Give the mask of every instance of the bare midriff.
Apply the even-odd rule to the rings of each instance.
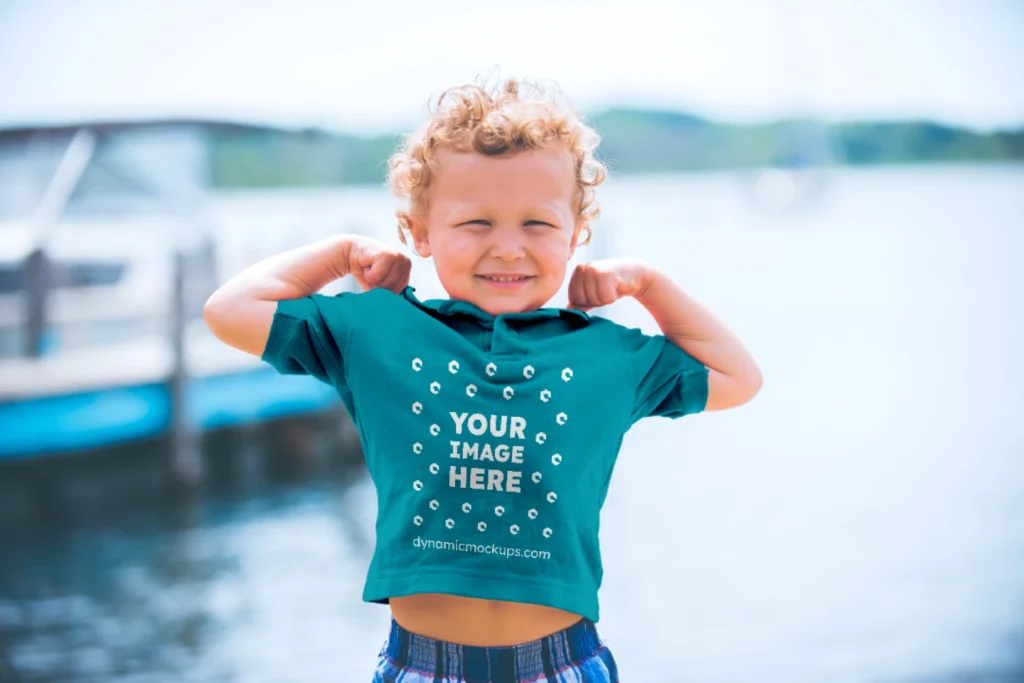
[[[516,645],[536,640],[565,629],[581,620],[580,615],[555,608],[533,604],[471,598],[439,593],[423,593],[409,596],[390,597],[391,612],[396,622],[408,631],[431,638],[471,646],[493,647]]]

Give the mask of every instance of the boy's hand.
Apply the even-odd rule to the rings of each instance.
[[[610,304],[623,297],[635,297],[642,293],[648,285],[652,269],[650,265],[642,261],[634,259],[605,259],[586,264],[580,264],[575,269],[568,288],[569,307],[584,311]]]
[[[410,282],[411,260],[404,254],[375,239],[365,237],[361,237],[352,242],[349,253],[349,272],[364,290],[383,288],[399,294]]]

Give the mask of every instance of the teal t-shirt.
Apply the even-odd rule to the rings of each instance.
[[[356,425],[378,499],[375,549],[363,591],[363,601],[387,603],[390,597],[427,592],[546,605],[599,620],[598,593],[603,574],[598,536],[600,512],[624,434],[637,420],[649,416],[679,417],[705,410],[708,391],[708,368],[661,335],[651,335],[575,310],[551,308],[493,316],[459,299],[419,301],[409,286],[399,295],[382,289],[329,296],[320,294],[279,302],[262,359],[284,374],[306,373],[334,386]]]

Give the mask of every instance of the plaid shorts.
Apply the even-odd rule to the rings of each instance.
[[[389,636],[380,652],[374,683],[619,683],[616,663],[609,649],[599,636],[594,623],[585,617],[564,630],[520,645],[487,647],[462,645],[434,639],[406,631],[392,617]]]

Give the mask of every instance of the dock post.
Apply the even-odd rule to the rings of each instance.
[[[74,134],[61,158],[57,169],[48,184],[31,220],[29,237],[33,248],[26,257],[23,267],[27,311],[23,357],[38,358],[44,354],[44,338],[47,328],[47,302],[53,283],[52,264],[46,252],[53,233],[70,199],[93,155],[97,144],[97,136],[91,129],[81,128]]]
[[[171,470],[176,483],[191,488],[201,483],[204,474],[199,434],[189,415],[188,407],[188,370],[186,354],[186,331],[189,308],[186,301],[185,269],[186,259],[181,248],[174,251],[170,339],[173,352],[172,374],[169,381],[171,400]]]
[[[23,281],[26,294],[26,323],[24,328],[25,336],[23,347],[23,356],[31,358],[40,358],[44,351],[43,339],[47,326],[47,301],[52,284],[50,262],[43,247],[38,247],[27,256],[23,265],[24,280]]]

